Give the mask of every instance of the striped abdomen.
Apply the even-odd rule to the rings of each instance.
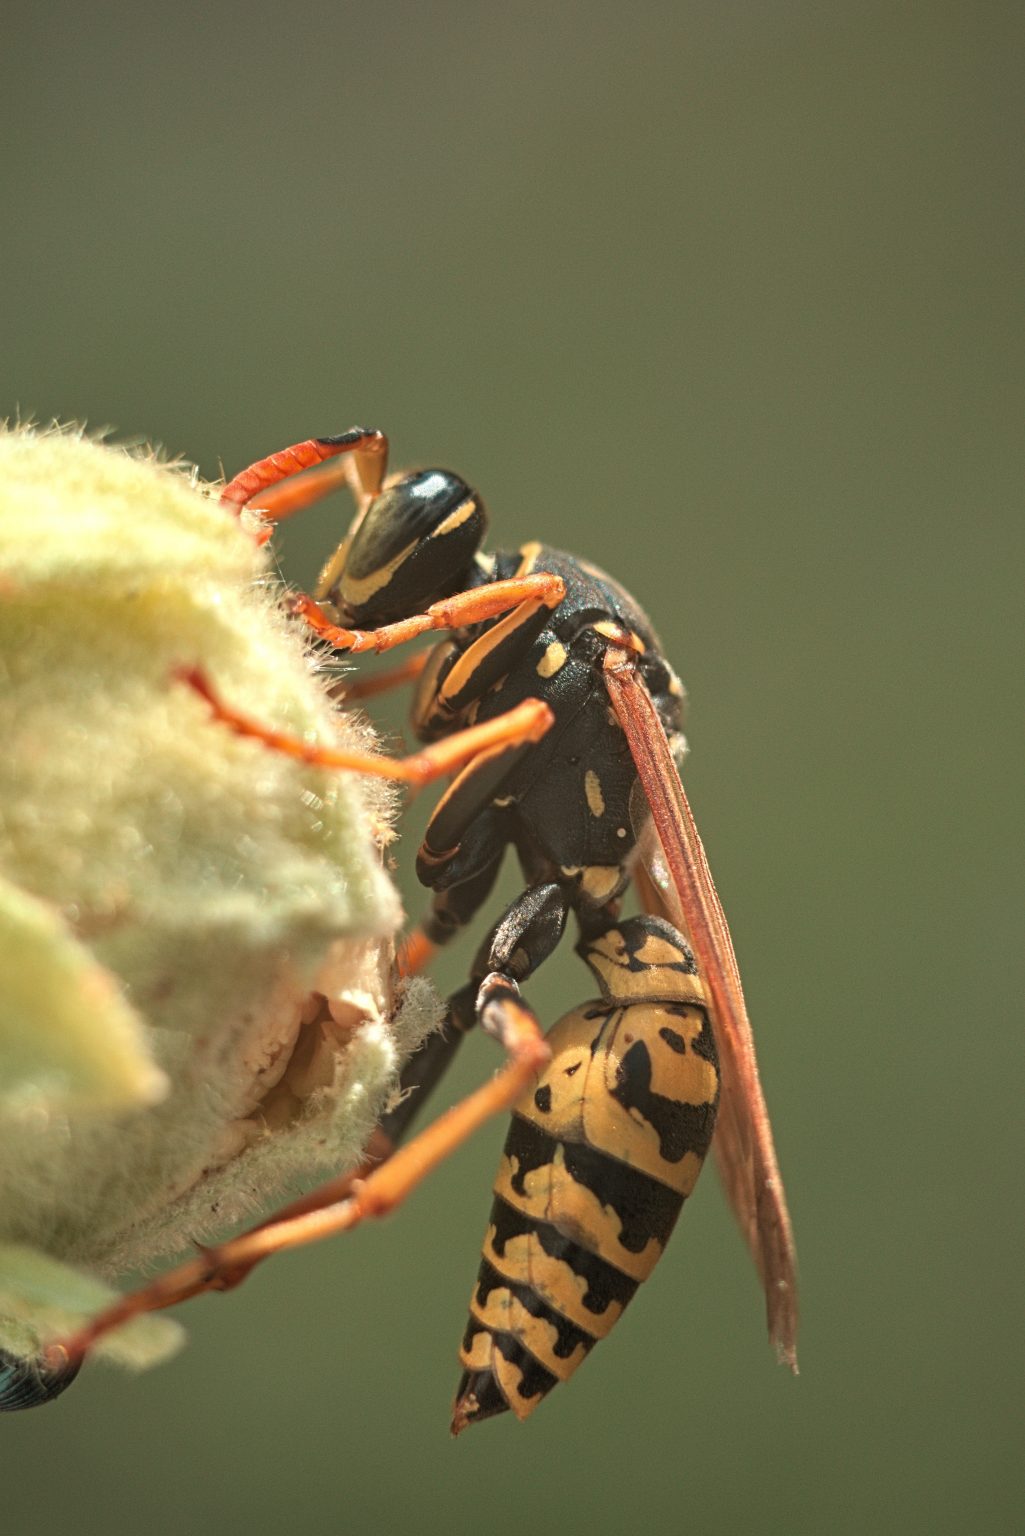
[[[636,918],[611,925],[579,947],[602,987],[603,1000],[567,1013],[548,1034],[554,1057],[538,1083],[516,1106],[496,1183],[493,1209],[460,1356],[464,1369],[457,1393],[453,1430],[510,1408],[524,1419],[559,1380],[566,1379],[610,1328],[659,1257],[701,1168],[714,1128],[719,1086],[717,1060],[702,989],[688,947],[669,924],[657,918]]]

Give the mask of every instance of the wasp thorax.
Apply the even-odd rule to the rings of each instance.
[[[466,584],[472,562],[486,532],[487,516],[481,499],[461,478],[445,470],[427,469],[409,475],[383,490],[372,502],[351,543],[338,582],[327,595],[347,624],[375,627],[422,611],[432,602],[458,591]]]

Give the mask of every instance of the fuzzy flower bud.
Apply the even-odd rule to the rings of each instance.
[[[236,708],[311,741],[368,748],[367,732],[336,711],[295,627],[283,618],[265,552],[208,489],[180,469],[64,431],[0,431],[0,1135],[0,1359],[33,1355],[42,1339],[77,1324],[109,1295],[102,1282],[148,1264],[267,1205],[284,1181],[353,1164],[395,1083],[397,1066],[436,1016],[426,988],[412,987],[396,1017],[391,997],[391,943],[401,910],[380,862],[392,799],[378,782],[307,765],[232,734],[174,673],[199,664]],[[103,1341],[100,1351],[138,1366],[174,1349],[179,1325],[150,1316]]]

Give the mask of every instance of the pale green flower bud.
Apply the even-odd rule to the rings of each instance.
[[[69,432],[0,432],[0,1193],[0,1346],[21,1356],[94,1310],[104,1279],[215,1235],[252,1210],[254,1189],[268,1205],[284,1181],[353,1164],[394,1086],[397,1066],[436,1015],[425,988],[414,986],[396,1019],[391,996],[391,946],[401,909],[380,864],[392,800],[380,782],[312,767],[233,735],[173,673],[198,663],[235,708],[315,742],[367,746],[369,734],[336,711],[295,626],[283,618],[266,556],[240,521],[188,473]],[[144,1364],[172,1347],[178,1326],[153,1317],[110,1339],[106,1352]]]

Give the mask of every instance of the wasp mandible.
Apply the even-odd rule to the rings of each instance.
[[[487,516],[480,495],[449,470],[427,469],[386,478],[388,442],[379,430],[357,427],[337,436],[304,441],[254,464],[224,487],[223,505],[259,514],[263,539],[272,525],[346,482],[358,506],[349,534],[322,572],[316,595],[291,602],[321,643],[343,652],[384,651],[429,632],[445,631],[428,652],[384,677],[345,690],[347,700],[414,679],[412,725],[423,747],[404,759],[333,753],[270,729],[232,709],[211,679],[193,669],[181,674],[205,699],[220,725],[316,763],[382,774],[416,786],[454,774],[431,818],[416,860],[418,878],[432,893],[428,916],[405,944],[399,965],[408,975],[485,907],[508,848],[518,857],[525,888],[492,928],[476,956],[469,981],[449,999],[446,1022],[405,1065],[398,1105],[381,1121],[360,1170],[329,1182],[253,1229],[127,1296],[50,1355],[51,1369],[72,1369],[99,1335],[131,1315],[238,1282],[264,1257],[388,1212],[488,1115],[513,1109],[461,1356],[452,1430],[508,1409],[524,1419],[610,1328],[659,1257],[713,1139],[723,1181],[763,1281],[770,1337],[781,1359],[796,1369],[796,1278],[791,1231],[732,941],[677,769],[684,692],[645,613],[613,579],[585,561],[535,542],[513,552],[484,553]],[[601,997],[567,1015],[545,1036],[521,989],[559,942],[571,913]],[[478,1023],[509,1056],[504,1070],[409,1141],[409,1127],[467,1032]],[[644,912],[621,916],[621,898],[633,880]]]

